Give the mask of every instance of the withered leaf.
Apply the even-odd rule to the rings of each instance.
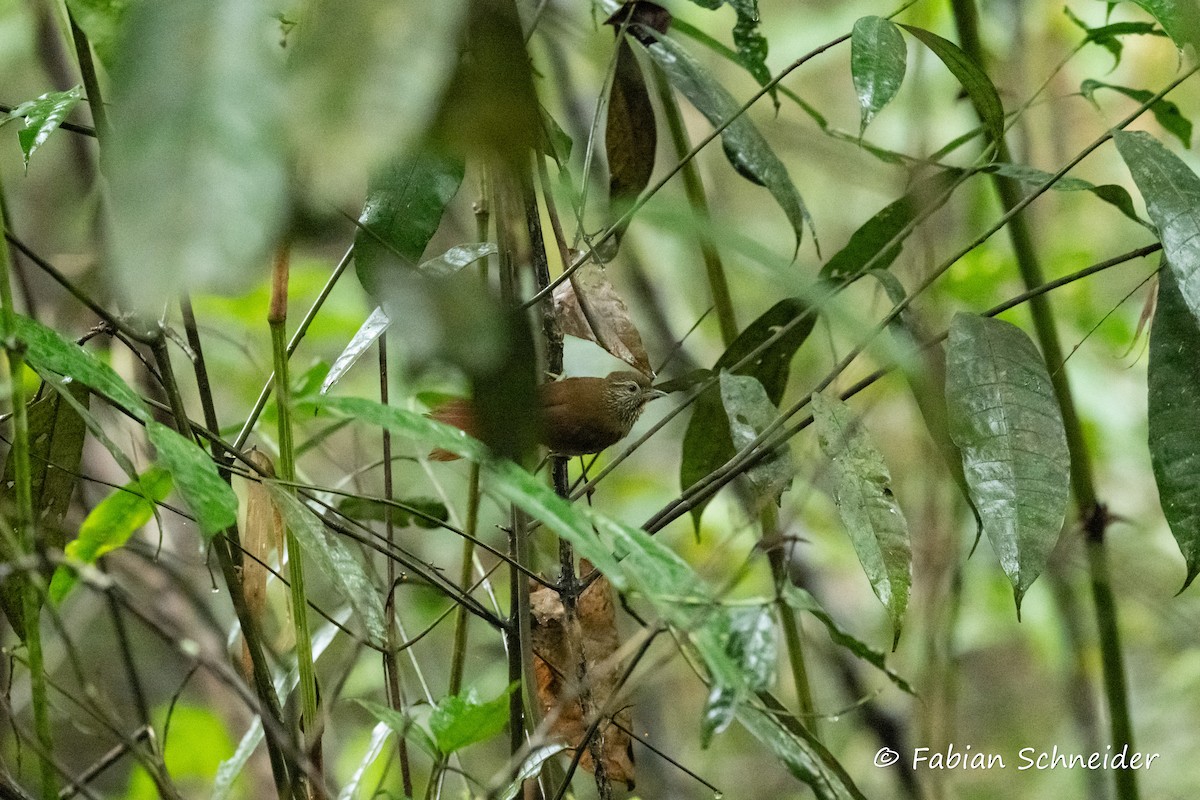
[[[581,746],[590,723],[584,713],[582,697],[586,692],[593,711],[604,708],[617,686],[623,668],[616,655],[621,645],[616,626],[612,586],[601,575],[580,595],[576,608],[577,627],[572,632],[559,592],[536,583],[531,591],[532,640],[538,699],[544,717],[550,721],[550,734],[573,748]],[[630,709],[626,705],[598,727],[597,737],[605,774],[609,780],[623,782],[631,789],[635,786],[632,752]],[[586,747],[579,764],[589,772],[596,772],[591,749]],[[587,575],[593,569],[588,561],[581,560],[581,573]],[[585,676],[586,682],[581,691],[580,678]]]
[[[265,608],[268,571],[265,565],[272,546],[282,554],[284,533],[282,517],[267,488],[261,481],[253,480],[247,484],[246,518],[241,537],[244,554],[241,579],[243,591],[249,612],[262,623]],[[273,462],[267,454],[255,449],[249,453],[249,460],[264,478],[275,477]],[[248,675],[253,674],[248,650],[243,642],[243,663]]]
[[[629,44],[622,37],[618,42],[618,50],[613,83],[610,92],[606,124],[605,143],[610,175],[610,201],[617,203],[635,199],[646,187],[653,171],[657,144],[657,133],[653,108],[642,71]]]
[[[631,319],[628,308],[609,280],[604,269],[594,264],[586,264],[574,272],[570,280],[556,288],[553,295],[554,309],[563,333],[595,342],[609,353],[647,375],[654,375],[639,331]]]

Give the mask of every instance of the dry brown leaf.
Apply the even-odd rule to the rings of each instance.
[[[576,270],[569,281],[559,285],[553,293],[554,309],[563,333],[595,342],[612,355],[650,377],[654,374],[640,334],[632,320],[627,307],[612,285],[602,267],[589,263]]]
[[[558,591],[538,584],[531,591],[532,640],[538,699],[544,717],[550,721],[550,733],[572,747],[578,747],[585,737],[588,726],[579,690],[580,660],[576,643],[581,642],[591,707],[598,710],[604,707],[615,690],[624,668],[616,656],[621,644],[616,627],[612,588],[604,577],[599,577],[580,595],[577,607],[578,629],[573,637],[569,633],[565,610]],[[631,713],[627,706],[617,711],[613,718],[602,723],[597,732],[604,771],[609,780],[624,782],[630,790],[634,787],[634,769],[631,738],[627,732],[631,727]],[[581,757],[580,764],[586,771],[596,772],[589,747]],[[583,575],[590,573],[592,566],[585,560],[580,564]]]
[[[259,480],[248,481],[246,507],[246,519],[242,531],[241,542],[244,554],[241,578],[243,591],[250,614],[262,624],[266,603],[266,585],[269,572],[265,566],[272,545],[282,554],[284,531],[282,517],[264,485]],[[275,473],[273,463],[268,455],[254,448],[249,455],[249,460],[263,477],[274,477]],[[243,641],[243,665],[248,676],[252,673],[248,649]]]

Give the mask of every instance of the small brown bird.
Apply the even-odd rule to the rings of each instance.
[[[545,383],[539,387],[541,407],[540,440],[553,454],[567,456],[597,453],[614,444],[628,434],[650,400],[665,396],[665,392],[653,388],[649,378],[636,371],[616,371],[603,378],[591,377],[576,377]],[[434,419],[454,426],[473,436],[480,435],[471,401],[459,399],[449,401],[433,411],[430,416]],[[459,457],[445,450],[435,449],[429,456],[434,461],[449,461]]]

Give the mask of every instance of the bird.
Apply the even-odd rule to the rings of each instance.
[[[654,389],[648,376],[636,371],[615,371],[604,377],[574,377],[545,383],[539,386],[540,414],[539,439],[554,455],[573,456],[597,453],[616,443],[629,433],[648,402],[667,395],[662,390]],[[433,410],[429,416],[433,419],[456,427],[477,438],[480,431],[471,400],[453,399]],[[430,459],[436,461],[457,460],[457,455],[440,448],[430,452]]]

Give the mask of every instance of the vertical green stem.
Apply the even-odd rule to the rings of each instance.
[[[1079,514],[1085,519],[1086,543],[1093,600],[1099,637],[1113,748],[1134,747],[1115,599],[1111,589],[1104,540],[1109,515],[1096,496],[1091,459],[1065,370],[1062,348],[1057,335],[1052,308],[1045,295],[1036,295],[1030,299],[1029,306],[1037,338],[1050,371],[1053,387],[1060,406],[1069,447],[1072,489]],[[1013,216],[1007,227],[1020,273],[1027,288],[1031,289],[1045,282],[1024,213]],[[978,31],[978,16],[973,0],[950,0],[964,51],[981,66],[986,62]],[[992,178],[1005,213],[1018,207],[1024,198],[1016,181],[996,174]],[[1136,772],[1132,770],[1113,770],[1114,787],[1120,800],[1136,800],[1139,796]],[[1002,161],[1012,160],[1004,140],[997,142],[997,157]]]
[[[8,374],[13,412],[13,436],[11,450],[16,504],[14,526],[20,552],[33,557],[37,550],[33,518],[28,418],[23,380],[24,343],[12,339],[12,319],[14,311],[7,247],[0,247],[0,311],[3,321],[2,343],[7,355]],[[40,759],[42,798],[46,800],[54,800],[57,796],[57,776],[51,758],[53,746],[39,617],[42,596],[36,585],[42,576],[31,568],[21,582],[25,641],[28,651],[35,734],[45,756]]]
[[[387,558],[387,590],[385,606],[388,612],[387,639],[383,662],[389,704],[393,710],[403,714],[405,700],[400,679],[397,655],[400,644],[400,638],[395,615],[395,591],[397,584],[396,559]],[[382,432],[382,441],[384,496],[386,500],[392,501],[394,493],[391,432],[385,427]],[[389,404],[389,381],[387,347],[387,332],[380,335],[378,348],[380,395],[380,403],[385,406]],[[397,735],[397,751],[402,779],[402,785],[406,796],[413,797],[413,785],[406,736]],[[384,505],[384,522],[389,551],[395,548],[395,529],[390,502]]]
[[[289,256],[285,245],[281,246],[274,263],[271,303],[268,315],[274,362],[274,389],[278,412],[279,474],[285,488],[295,483],[295,455],[290,416],[290,396],[286,328]],[[305,750],[311,752],[312,746],[319,738],[318,701],[310,631],[307,618],[307,600],[304,582],[302,547],[289,525],[285,532],[292,611],[296,642],[296,651],[302,704],[301,709]]]
[[[75,48],[87,101],[91,112],[97,138],[103,146],[110,131],[107,115],[90,46],[85,34],[68,8],[67,12],[73,41]]]
[[[12,317],[15,313],[11,288],[8,248],[0,248],[0,306],[3,317],[3,343],[7,356],[8,377],[11,390],[13,436],[11,449],[16,503],[14,525],[17,545],[22,553],[29,556],[36,555],[36,541],[33,523],[28,418],[23,380],[23,343],[12,339]],[[54,751],[50,725],[39,619],[40,597],[34,582],[39,578],[31,569],[22,582],[22,609],[31,678],[31,690],[36,737],[47,756]],[[48,757],[41,760],[42,797],[51,798],[56,796],[56,775]]]
[[[713,240],[705,234],[710,217],[708,202],[698,168],[694,159],[688,159],[682,164],[681,171],[686,195],[690,203],[701,219],[699,242],[714,305],[724,343],[728,346],[738,336],[738,329],[728,284],[719,253]],[[660,69],[655,69],[654,74],[657,88],[677,156],[682,160],[690,153],[692,146],[682,120],[678,105],[667,80]]]
[[[817,736],[817,721],[798,624],[793,609],[781,599],[776,604],[783,630],[788,659],[796,692],[799,711],[811,733]],[[787,570],[784,548],[781,543],[767,547],[768,558],[777,592],[781,593],[783,583],[790,580]],[[763,537],[773,539],[779,536],[778,513],[773,506],[769,505],[759,514]]]

